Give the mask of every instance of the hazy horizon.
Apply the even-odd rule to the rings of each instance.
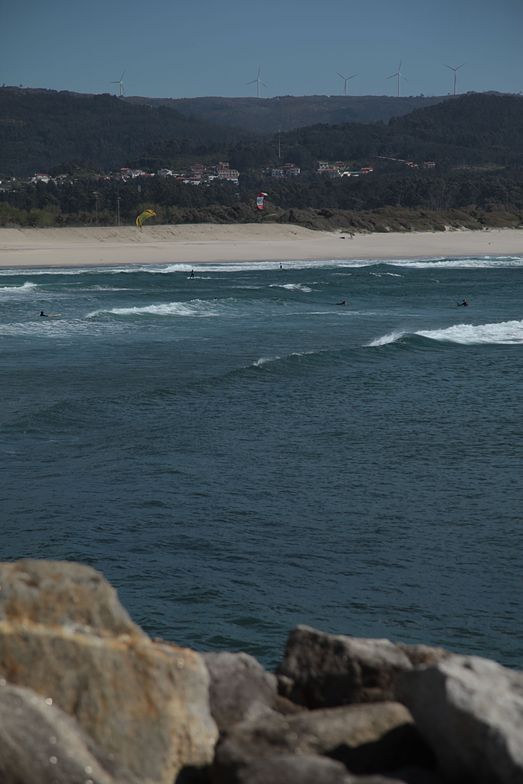
[[[240,0],[223,0],[222,5],[205,0],[187,6],[172,0],[155,0],[146,7],[135,0],[92,1],[89,5],[76,6],[65,0],[52,0],[45,4],[32,0],[22,0],[3,9],[3,24],[0,33],[0,81],[7,86],[59,90],[90,94],[119,93],[121,79],[124,95],[166,98],[218,97],[270,97],[326,95],[344,95],[344,77],[356,75],[348,84],[351,96],[397,96],[397,78],[389,78],[402,62],[401,97],[444,96],[453,93],[453,71],[446,66],[461,67],[457,76],[457,93],[493,91],[516,94],[523,89],[523,51],[520,40],[523,23],[523,4],[518,0],[500,0],[495,6],[487,0],[441,0],[437,4],[408,0],[369,0],[365,5],[349,0],[329,0],[320,7],[311,0],[266,0],[263,7]]]

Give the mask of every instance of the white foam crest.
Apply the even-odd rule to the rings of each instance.
[[[22,274],[26,274],[32,276],[70,275],[71,276],[86,274],[90,273],[99,274],[107,271],[107,268],[98,267],[78,268],[79,267],[69,268],[66,267],[62,268],[53,267],[51,268],[41,268],[26,270],[21,273],[21,270],[16,268],[10,269],[4,269],[0,271],[0,277],[6,277],[19,276]]]
[[[95,325],[91,322],[86,322],[82,320],[68,320],[41,319],[37,322],[22,322],[7,324],[0,324],[0,335],[8,337],[55,338],[64,338],[79,335],[93,335],[119,332],[123,329],[117,325]]]
[[[406,333],[403,331],[393,331],[373,340],[366,345],[369,347],[377,347],[385,345],[396,342],[402,338]]]
[[[284,262],[286,270],[327,268],[346,269],[380,265],[387,265],[425,269],[446,267],[451,268],[499,268],[523,266],[523,256],[488,256],[455,258],[451,257],[420,257],[416,259],[391,259],[383,258],[294,260],[281,262],[277,261],[255,261],[190,264],[180,262],[164,264],[130,264],[122,266],[60,267],[38,268],[25,271],[32,276],[66,275],[71,276],[87,274],[131,274],[139,272],[153,274],[185,273],[192,270],[202,273],[217,272],[249,272],[281,269],[280,264]],[[20,276],[20,268],[0,270],[0,277]]]
[[[133,289],[126,287],[115,287],[99,285],[94,285],[87,287],[82,288],[78,288],[75,290],[84,291],[94,291],[115,292],[126,291],[130,291]]]
[[[205,262],[199,266],[195,265],[189,266],[183,263],[176,263],[165,265],[147,265],[136,267],[105,268],[104,272],[145,272],[153,274],[165,274],[185,272],[189,269],[201,272],[237,273],[281,270],[280,262],[270,261],[245,261],[241,262]],[[312,260],[299,260],[285,261],[284,270],[316,269],[321,268],[356,268],[373,264],[383,263],[382,260],[370,260],[358,259],[354,260],[324,259],[316,259]]]
[[[282,288],[291,291],[297,291],[306,293],[310,293],[312,290],[310,287],[303,284],[285,283],[287,284],[270,284],[269,288]]]
[[[26,293],[35,289],[38,288],[38,284],[31,282],[27,281],[20,285],[10,286],[4,286],[0,287],[0,292],[10,293],[11,294]]]
[[[504,322],[475,325],[469,324],[459,324],[445,329],[417,331],[415,334],[434,340],[450,342],[467,345],[482,344],[497,344],[501,345],[518,344],[523,344],[523,321],[512,320]]]
[[[442,258],[443,257],[424,259],[407,259],[387,260],[382,263],[394,266],[406,267],[414,269],[475,269],[508,268],[519,267],[523,266],[523,256],[517,256],[495,257],[487,256],[482,257]]]
[[[307,350],[309,351],[296,352],[292,352],[287,355],[283,357],[278,355],[271,357],[262,357],[252,363],[252,367],[260,367],[266,364],[295,357],[299,357],[311,355],[320,354],[324,352],[321,350]]]
[[[216,303],[212,303],[204,300],[192,300],[188,302],[174,302],[138,307],[124,307],[108,309],[109,310],[102,309],[91,312],[87,314],[87,318],[94,318],[101,315],[132,316],[152,315],[159,316],[192,317],[214,317],[219,315],[219,311]]]
[[[254,367],[260,367],[266,364],[276,361],[280,359],[280,356],[276,355],[278,356],[270,357],[262,357],[252,363],[253,368]]]

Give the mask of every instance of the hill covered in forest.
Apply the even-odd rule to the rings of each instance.
[[[329,124],[386,122],[392,118],[407,114],[417,109],[426,107],[445,101],[447,96],[431,97],[419,96],[401,97],[379,96],[336,96],[314,95],[310,96],[283,96],[271,98],[246,98],[208,97],[173,99],[155,99],[139,97],[129,97],[124,101],[154,106],[167,106],[186,116],[230,127],[241,128],[257,134],[268,134],[318,124]]]
[[[169,107],[130,103],[107,94],[89,95],[60,91],[14,88],[0,88],[0,175],[23,176],[76,162],[98,169],[111,169],[126,165],[131,160],[160,145],[167,145],[173,154],[194,156],[222,151],[224,146],[241,138],[242,134],[228,129],[221,129],[205,121],[188,117]]]
[[[494,164],[503,165],[521,165],[523,161],[523,98],[519,96],[492,94],[469,94],[423,109],[419,109],[404,117],[392,118],[387,124],[379,123],[368,124],[354,123],[332,126],[320,125],[300,129],[280,136],[277,143],[284,146],[286,158],[306,167],[313,159],[346,160],[407,159],[436,161],[438,166]]]
[[[177,167],[196,161],[227,160],[242,172],[290,161],[307,170],[315,169],[317,161],[321,159],[360,162],[391,158],[436,161],[439,167],[447,165],[519,165],[523,160],[523,97],[495,94],[468,94],[420,108],[402,116],[390,117],[387,122],[363,122],[323,123],[265,134],[255,134],[184,114],[172,107],[183,105],[179,102],[147,104],[124,100],[108,95],[85,95],[73,93],[0,87],[0,175],[28,176],[37,171],[49,171],[58,167],[107,171],[132,164],[148,168]],[[264,103],[262,99],[226,99],[262,110],[280,100],[282,106],[295,102],[297,107],[307,105],[322,117],[322,106],[331,105],[330,116],[337,116],[339,101],[366,101],[362,98],[329,98],[321,97],[272,99]],[[399,101],[403,110],[410,99],[376,99],[375,107],[384,106],[383,102]],[[212,99],[218,101],[216,119],[224,120],[224,99]],[[192,99],[194,107],[198,100],[205,102],[211,99]]]

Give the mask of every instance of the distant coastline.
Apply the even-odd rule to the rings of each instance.
[[[523,255],[523,229],[453,230],[442,232],[403,232],[352,234],[348,232],[314,231],[303,227],[287,224],[185,224],[147,227],[141,232],[134,227],[37,228],[0,228],[0,269],[19,268],[178,263],[183,264],[271,261],[290,262],[304,260],[322,260],[406,258],[428,258],[442,256],[484,256]]]

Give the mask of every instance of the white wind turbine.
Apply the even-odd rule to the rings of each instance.
[[[358,76],[358,74],[354,74],[347,77],[343,75],[339,72],[337,72],[338,76],[344,81],[344,95],[346,96],[349,94],[348,87],[350,80],[351,80],[357,76]]]
[[[124,95],[124,91],[123,78],[125,74],[125,71],[123,71],[119,80],[112,81],[111,84],[118,84],[119,88],[118,89],[118,97],[123,97]]]
[[[268,86],[261,79],[261,66],[259,66],[257,75],[256,79],[246,83],[247,85],[256,84],[257,99],[261,97],[261,86],[266,87]]]
[[[457,71],[465,65],[465,62],[460,65],[455,67],[449,65],[443,64],[445,65],[443,66],[448,68],[454,72],[453,83],[453,93],[454,97],[456,95],[457,77]]]
[[[400,61],[397,72],[394,73],[387,77],[387,79],[396,78],[397,78],[397,97],[400,97],[400,83],[401,79],[406,80],[406,78],[401,72],[402,61]]]

